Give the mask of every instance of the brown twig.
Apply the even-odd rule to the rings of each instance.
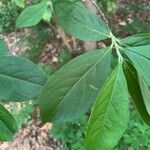
[[[72,54],[73,51],[69,43],[68,44],[68,39],[65,33],[59,25],[57,25],[57,31],[60,36],[61,37],[64,44],[66,46],[70,53],[71,52]]]
[[[109,28],[108,20],[106,19],[105,15],[102,11],[101,9],[97,4],[95,0],[91,0],[92,4],[96,7],[100,14],[103,19]]]

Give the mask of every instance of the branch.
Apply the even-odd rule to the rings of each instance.
[[[92,4],[96,7],[103,19],[109,28],[109,26],[108,21],[105,16],[101,9],[97,4],[95,0],[91,0]]]

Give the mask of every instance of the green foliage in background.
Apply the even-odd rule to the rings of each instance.
[[[85,150],[84,140],[85,136],[84,132],[86,128],[87,120],[88,122],[88,118],[89,117],[85,116],[80,119],[73,122],[70,122],[58,125],[57,123],[57,125],[53,125],[53,127],[52,131],[49,132],[49,135],[52,136],[61,141],[62,145],[59,145],[61,146],[57,149],[64,150]]]
[[[117,4],[117,0],[97,0],[97,2],[100,6],[100,7],[104,8],[102,9],[109,13],[113,13],[117,11],[118,7]]]
[[[139,149],[146,150],[150,149],[150,130],[149,126],[146,125],[142,120],[133,107],[132,105],[131,115],[130,113],[130,119],[127,130],[126,131],[123,136],[119,142],[117,148],[116,146],[115,150],[127,150],[127,149],[131,150],[135,150]]]
[[[16,20],[19,15],[20,11],[20,8],[16,6],[13,0],[1,0],[0,3],[0,32],[4,31],[8,32],[15,29],[15,24]]]
[[[31,30],[31,34],[26,36],[21,39],[22,44],[23,43],[26,43],[28,46],[27,50],[21,55],[24,57],[28,59],[37,64],[39,61],[39,55],[43,52],[44,48],[45,45],[50,42],[53,35],[52,35],[51,31],[47,30],[44,30],[46,29],[42,27],[46,24],[39,24],[38,26],[30,28],[33,30]]]
[[[127,23],[127,24],[123,29],[124,31],[132,33],[136,33],[149,32],[150,31],[150,27],[149,23],[145,23],[141,21],[140,21],[138,17],[134,17],[132,22],[131,23]]]
[[[141,149],[144,150],[148,150],[150,147],[150,140],[149,142],[150,136],[150,128],[144,123],[135,110],[133,105],[131,105],[132,108],[131,111],[128,126],[124,134],[118,144],[114,149],[115,150],[128,150],[126,149],[133,150]],[[49,132],[50,136],[54,136],[56,139],[60,140],[62,144],[60,147],[60,149],[65,150],[76,150],[80,149],[85,150],[85,144],[84,142],[85,136],[84,132],[86,128],[86,125],[88,121],[88,117],[85,116],[80,119],[73,122],[74,123],[70,122],[59,125],[54,125],[52,131]]]
[[[21,103],[14,103],[13,105],[12,112],[17,124],[18,128],[19,128],[23,125],[28,124],[26,123],[30,120],[31,116],[32,113],[34,109],[34,105],[35,103],[31,101],[27,102]]]

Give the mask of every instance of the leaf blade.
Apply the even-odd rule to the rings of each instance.
[[[142,76],[140,74],[138,75],[139,77],[139,83],[142,95],[143,95],[143,99],[146,107],[146,109],[149,115],[150,115],[150,91],[147,84]]]
[[[16,22],[16,26],[19,28],[24,27],[28,27],[33,26],[39,23],[43,16],[47,5],[46,6],[47,2],[48,1],[43,1],[43,2],[30,6],[23,11],[18,18]]]
[[[95,14],[91,12],[87,9],[85,7],[82,3],[78,2],[60,1],[54,3],[54,11],[56,15],[56,17],[59,23],[66,32],[75,37],[81,40],[89,40],[93,41],[98,40],[102,40],[108,38],[109,38],[109,32],[110,32],[108,28],[105,24],[102,19],[98,18]]]
[[[131,36],[127,37],[123,39],[122,38],[122,42],[123,42],[128,45],[131,46],[135,47],[136,46],[150,45],[150,33],[142,33],[138,34],[135,34]]]
[[[129,92],[135,105],[137,110],[142,118],[146,124],[150,126],[150,116],[147,111],[144,103],[143,96],[141,92],[141,91],[138,79],[138,75],[136,70],[131,63],[132,62],[126,61],[126,63],[124,65],[124,71],[126,78]]]
[[[121,137],[127,126],[129,115],[129,106],[128,93],[126,81],[121,64],[119,64],[107,80],[98,96],[94,105],[90,119],[88,123],[87,131],[86,136],[86,144],[87,150],[95,150],[102,149],[109,150],[113,148],[117,143]]]
[[[18,129],[17,130],[17,125],[15,120],[14,118],[8,110],[6,109],[0,104],[0,129],[1,127],[0,134],[0,141],[5,141],[12,140],[12,138],[15,133]]]
[[[150,86],[150,73],[149,69],[146,69],[150,67],[150,46],[148,45],[144,46],[134,47],[131,47],[126,50],[124,50],[125,53],[130,59],[133,63],[135,67],[140,73],[143,77],[147,84]]]
[[[111,53],[107,48],[100,51],[96,51],[85,54],[80,56],[76,58],[71,61],[50,78],[44,87],[41,96],[42,101],[40,101],[40,109],[41,115],[43,122],[51,121],[60,122],[71,120],[78,117],[86,111],[89,107],[98,93],[99,89],[103,83],[106,78],[110,68],[110,59]],[[103,72],[99,68],[103,69],[103,67],[101,66],[105,66]],[[102,79],[100,79],[100,75],[102,75]]]
[[[1,56],[0,59],[0,98],[5,100],[8,101],[12,101],[10,100],[17,101],[24,101],[34,97],[37,96],[40,92],[43,85],[46,81],[46,78],[44,74],[39,70],[37,66],[28,60],[20,57],[12,56]]]

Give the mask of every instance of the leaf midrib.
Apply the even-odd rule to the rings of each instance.
[[[116,82],[117,80],[114,81],[114,87],[110,98],[110,100],[106,108],[106,113],[104,114],[102,122],[101,127],[104,126],[104,123],[106,119],[106,117],[108,113],[108,109],[110,107],[110,105],[112,102],[111,101],[112,101],[112,98],[116,87],[116,83],[118,83]],[[92,131],[92,135],[91,136],[94,136],[96,134],[97,131],[97,129],[95,131]],[[117,72],[116,80],[118,76],[118,72],[119,70]],[[119,68],[118,68],[119,69]],[[100,127],[99,127],[100,128]],[[98,130],[99,130],[99,129]]]
[[[32,82],[30,82],[26,80],[19,78],[18,78],[11,76],[0,73],[1,76],[5,76],[9,78],[19,80],[23,82],[25,82],[36,85],[41,86],[42,86],[42,85]]]

